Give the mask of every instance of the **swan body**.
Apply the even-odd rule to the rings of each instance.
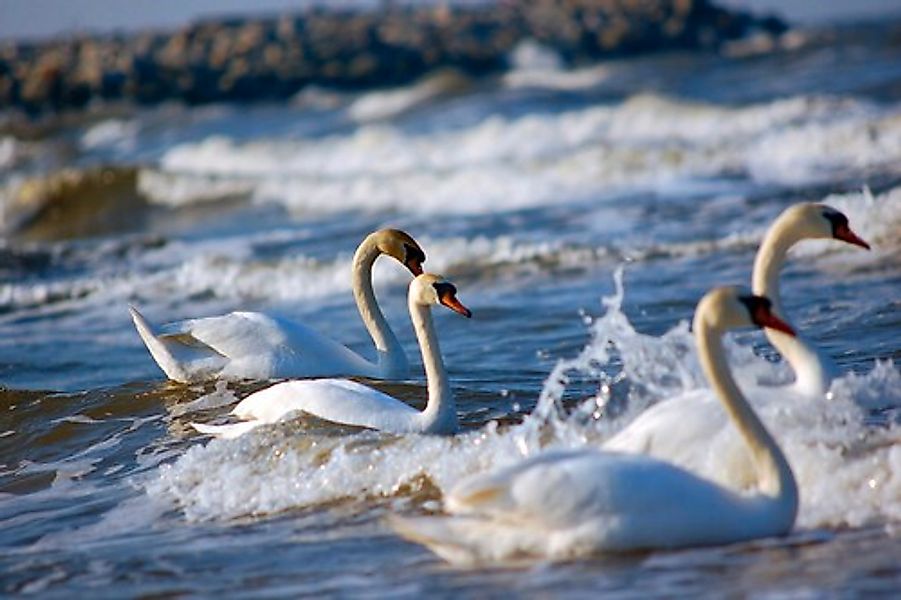
[[[467,317],[472,315],[457,299],[455,287],[434,274],[422,274],[411,282],[408,301],[411,316],[422,353],[428,384],[428,402],[424,411],[419,411],[402,402],[376,390],[352,381],[337,379],[321,379],[284,382],[252,394],[237,405],[231,413],[244,421],[234,424],[218,426],[191,423],[198,431],[226,438],[235,438],[261,425],[276,422],[289,415],[300,412],[340,424],[362,427],[393,433],[424,433],[447,434],[455,433],[458,427],[455,404],[441,356],[431,317],[430,307],[435,304],[442,304]]]
[[[374,262],[382,253],[391,256],[406,266],[414,276],[421,274],[425,255],[417,243],[407,234],[398,230],[384,229],[370,234],[359,246],[354,256],[352,270],[353,291],[360,314],[375,344],[378,356],[377,362],[371,362],[343,345],[304,325],[254,312],[233,312],[225,315],[181,321],[158,328],[151,324],[132,306],[130,310],[136,329],[156,362],[171,380],[189,382],[211,379],[266,379],[284,377],[359,376],[397,380],[407,376],[409,369],[404,351],[377,304],[372,286],[371,274]]]
[[[703,366],[731,420],[738,429],[754,461],[759,489],[753,494],[740,494],[668,463],[646,456],[591,450],[560,451],[544,453],[498,472],[472,476],[455,486],[444,501],[449,517],[394,518],[393,524],[401,535],[426,545],[449,561],[466,564],[524,557],[563,559],[599,552],[615,552],[729,543],[785,534],[793,527],[798,505],[797,485],[783,453],[739,392],[724,358],[721,337],[725,330],[754,324],[780,328],[788,334],[792,330],[770,312],[768,300],[757,296],[741,296],[736,288],[719,288],[708,293],[698,306],[694,323]]]
[[[646,454],[670,461],[693,471],[705,473],[719,480],[741,487],[752,486],[755,476],[754,467],[740,440],[729,434],[728,420],[723,412],[710,409],[716,400],[704,391],[697,391],[655,404],[646,410],[624,429],[602,445],[607,450]],[[830,238],[868,248],[867,244],[849,229],[847,218],[836,209],[817,203],[800,203],[787,208],[777,219],[766,234],[755,259],[753,277],[753,293],[771,298],[774,314],[784,321],[789,322],[782,309],[778,277],[789,248],[803,239]],[[766,328],[765,334],[792,367],[797,378],[793,386],[779,391],[780,395],[812,397],[821,397],[825,395],[837,370],[831,360],[802,338]],[[774,400],[773,394],[754,398],[756,408],[763,410]]]

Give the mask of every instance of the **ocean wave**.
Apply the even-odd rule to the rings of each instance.
[[[399,210],[423,214],[498,212],[644,190],[662,190],[689,180],[739,177],[756,184],[789,186],[884,173],[897,174],[901,156],[901,120],[897,107],[880,107],[857,100],[822,97],[797,97],[738,108],[678,101],[654,95],[638,95],[615,105],[602,105],[555,114],[532,114],[516,118],[493,116],[465,128],[418,134],[388,122],[363,125],[346,134],[335,134],[318,140],[275,140],[240,143],[220,135],[169,149],[154,170],[172,178],[172,183],[156,185],[149,195],[157,202],[178,205],[210,199],[203,185],[213,179],[223,186],[251,187],[256,201],[281,203],[298,212],[327,213],[350,210]]]
[[[350,291],[350,251],[326,260],[295,254],[275,258],[258,256],[255,249],[272,242],[289,243],[302,233],[286,230],[196,242],[145,243],[136,239],[134,248],[100,245],[93,255],[83,249],[73,260],[108,265],[88,275],[66,277],[55,280],[0,282],[0,311],[4,312],[68,301],[101,304],[134,301],[153,305],[206,296],[235,301],[287,301],[319,298]],[[628,260],[639,261],[670,257],[695,257],[714,253],[746,251],[756,247],[769,224],[765,223],[716,238],[668,242],[634,239],[595,244],[550,240],[537,242],[519,239],[513,235],[435,238],[426,236],[420,240],[429,255],[428,269],[449,275],[504,272],[551,272],[558,269],[585,268]],[[867,188],[857,193],[828,196],[821,200],[848,214],[853,229],[874,246],[869,254],[826,240],[805,241],[792,250],[792,255],[814,261],[818,268],[853,270],[896,258],[901,240],[901,186],[874,196]],[[407,278],[402,269],[385,261],[377,262],[373,276],[377,286],[402,284]],[[109,262],[111,254],[127,259]]]
[[[433,73],[412,85],[390,90],[368,92],[353,100],[346,109],[347,115],[355,122],[366,122],[392,118],[421,106],[440,97],[461,92],[472,86],[472,81],[462,73],[451,69],[447,69]]]
[[[141,126],[137,120],[107,119],[88,127],[80,136],[79,145],[82,150],[97,150],[101,149],[123,151],[130,151],[136,148],[138,144],[138,137]]]
[[[525,40],[516,45],[508,58],[510,68],[502,77],[502,84],[506,87],[514,89],[521,88],[533,88],[563,91],[576,91],[595,87],[606,81],[611,73],[611,69],[605,65],[571,69],[565,69],[562,58],[558,52],[533,40]]]

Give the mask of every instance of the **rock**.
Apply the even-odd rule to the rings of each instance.
[[[144,104],[176,99],[191,103],[288,99],[309,84],[349,89],[408,83],[438,68],[454,68],[472,77],[504,69],[508,53],[521,41],[531,39],[558,52],[569,65],[610,56],[676,49],[713,49],[751,34],[762,36],[780,34],[786,26],[775,18],[755,19],[743,13],[724,10],[705,0],[511,0],[489,3],[423,5],[386,3],[382,10],[356,11],[313,7],[300,14],[258,19],[222,19],[200,22],[171,33],[140,33],[130,36],[96,36],[36,43],[8,43],[0,49],[0,103],[21,108],[30,114],[84,107],[96,99],[124,99]]]

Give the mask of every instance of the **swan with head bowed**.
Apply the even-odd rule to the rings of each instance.
[[[156,362],[170,379],[181,382],[190,382],[211,379],[264,379],[288,377],[357,376],[386,379],[401,379],[408,375],[409,368],[405,353],[377,303],[372,284],[372,270],[375,260],[382,255],[388,255],[400,262],[415,276],[421,274],[425,255],[416,241],[405,232],[394,229],[382,229],[368,235],[357,248],[352,261],[352,289],[360,315],[376,347],[377,361],[371,362],[345,346],[304,325],[256,312],[233,312],[226,315],[180,321],[156,329],[132,306],[130,310],[136,329]]]
[[[458,423],[454,398],[443,362],[431,314],[431,306],[440,304],[469,318],[472,313],[456,298],[456,288],[438,275],[426,273],[416,277],[410,284],[408,298],[409,311],[421,352],[427,381],[428,399],[425,410],[419,411],[400,401],[376,390],[352,381],[341,379],[318,379],[283,382],[250,395],[233,409],[232,414],[242,419],[239,423],[217,426],[191,423],[198,431],[225,438],[235,438],[261,425],[277,422],[287,416],[300,412],[339,424],[362,427],[393,433],[453,434],[458,430]]]
[[[474,475],[456,484],[444,500],[449,517],[394,517],[394,527],[401,535],[426,545],[448,561],[465,564],[529,557],[558,560],[602,552],[620,552],[730,543],[786,534],[793,526],[799,504],[795,478],[781,450],[738,389],[729,370],[721,338],[726,330],[754,325],[771,328],[792,336],[792,328],[775,315],[767,298],[742,294],[737,288],[718,288],[708,293],[698,304],[693,326],[703,369],[754,461],[758,490],[751,494],[740,494],[671,464],[651,457],[595,450],[549,451],[493,473]]]
[[[719,481],[742,487],[752,485],[755,477],[752,461],[740,441],[730,434],[728,422],[723,412],[712,409],[717,400],[703,389],[657,403],[646,410],[624,429],[607,441],[603,448],[610,450],[648,454],[674,463],[697,472],[702,472]],[[822,238],[839,240],[868,249],[869,245],[850,229],[847,217],[836,209],[818,203],[800,203],[787,208],[775,221],[766,234],[755,258],[752,291],[772,299],[774,313],[786,322],[780,298],[778,276],[789,248],[801,240]],[[791,387],[781,389],[780,394],[824,397],[837,371],[831,360],[800,336],[790,335],[778,330],[766,329],[765,334],[793,369],[797,380]],[[754,397],[755,405],[760,409],[779,398],[769,394],[764,398]]]

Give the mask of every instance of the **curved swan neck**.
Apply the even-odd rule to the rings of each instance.
[[[403,349],[381,310],[376,299],[372,283],[372,269],[375,261],[381,253],[373,237],[369,236],[360,245],[354,255],[352,267],[352,289],[360,316],[377,349],[379,370],[385,375],[405,376],[409,367]]]
[[[795,225],[791,213],[785,213],[768,229],[755,258],[752,279],[752,290],[754,294],[768,297],[773,303],[773,312],[785,321],[790,322],[782,308],[779,281],[780,273],[790,248],[804,237]],[[820,356],[816,349],[800,337],[789,336],[781,332],[765,328],[764,333],[772,344],[793,369],[796,380],[796,388],[801,394],[813,396],[825,394],[829,387],[835,368],[827,358]]]
[[[433,324],[430,307],[421,305],[410,298],[409,307],[411,318],[420,348],[428,386],[428,402],[422,414],[423,429],[426,433],[433,429],[456,430],[457,422],[455,400],[450,388],[448,378],[441,355],[440,348]]]
[[[752,279],[752,290],[754,294],[766,296],[770,299],[777,314],[782,315],[779,282],[779,275],[786,258],[788,250],[800,239],[794,228],[784,218],[780,218],[768,229],[755,257]]]
[[[780,448],[741,393],[732,376],[725,358],[725,353],[722,343],[722,331],[707,324],[702,315],[697,314],[694,325],[702,367],[714,390],[748,446],[757,470],[759,487],[762,492],[781,501],[785,507],[790,508],[793,517],[797,510],[798,498],[797,485],[789,464]]]

